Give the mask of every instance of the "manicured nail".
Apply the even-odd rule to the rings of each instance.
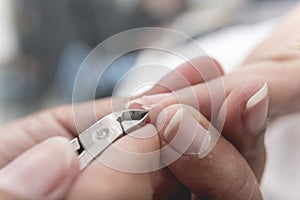
[[[265,127],[265,126],[267,119],[269,105],[268,92],[268,86],[266,82],[247,102],[245,111],[244,120],[245,127],[249,132],[250,133],[255,135],[260,133]]]
[[[68,140],[60,137],[56,137],[47,140],[37,145],[24,153],[17,158],[5,167],[0,170],[0,187],[6,190],[10,191],[23,197],[37,199],[44,197],[56,191],[61,189],[57,188],[58,184],[64,181],[64,177],[72,168],[75,159],[76,159]]]
[[[135,108],[140,107],[146,109],[150,109],[155,106],[162,100],[172,95],[170,94],[172,93],[163,93],[159,94],[146,96],[141,97],[141,98],[130,101],[125,105],[126,109],[134,107]]]
[[[165,130],[163,134],[163,140],[167,142],[170,146],[178,152],[182,154],[194,154],[200,157],[198,158],[203,158],[203,155],[206,155],[210,145],[211,141],[211,137],[210,132],[205,129],[199,122],[199,121],[194,118],[192,114],[189,113],[187,109],[180,108],[171,119]]]

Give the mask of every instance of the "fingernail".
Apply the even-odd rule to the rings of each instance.
[[[245,127],[250,134],[256,135],[260,133],[265,127],[265,126],[267,119],[268,109],[269,105],[268,92],[268,86],[266,82],[247,102],[245,112],[244,119],[244,123]]]
[[[64,177],[74,164],[75,156],[69,143],[66,139],[59,137],[49,139],[37,145],[24,153],[17,158],[5,167],[0,170],[0,187],[7,190],[24,197],[37,199],[44,197],[50,193],[55,192],[59,183],[63,182]]]
[[[163,93],[159,94],[146,96],[141,97],[141,98],[130,101],[125,105],[126,109],[133,108],[141,107],[142,108],[146,109],[150,109],[155,106],[162,100],[172,95],[170,94],[172,93]]]
[[[199,122],[199,121],[194,118],[192,114],[189,113],[187,109],[180,108],[171,119],[165,130],[163,134],[163,140],[174,149],[178,152],[184,154],[195,154],[201,158],[205,157],[202,155],[207,155],[211,141],[211,136],[210,132],[205,129]]]

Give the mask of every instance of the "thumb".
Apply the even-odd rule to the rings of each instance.
[[[26,200],[26,199],[19,196],[9,191],[5,191],[7,190],[0,189],[0,198],[4,200]]]
[[[0,195],[1,199],[60,199],[65,196],[71,186],[73,181],[79,172],[79,169],[76,157],[67,139],[59,137],[53,137],[35,146],[22,154],[6,166],[0,170]]]
[[[178,180],[182,183],[194,194],[199,198],[205,198],[218,200],[221,199],[262,199],[258,183],[254,175],[246,161],[230,143],[226,140],[213,127],[209,128],[209,123],[196,109],[182,105],[173,105],[166,108],[164,113],[159,114],[157,122],[157,126],[161,131],[162,144],[168,147],[168,151],[162,152],[162,160],[167,163],[171,157],[178,156],[178,159],[171,163],[168,167]],[[161,122],[167,122],[162,125]]]

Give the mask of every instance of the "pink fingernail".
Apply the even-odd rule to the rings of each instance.
[[[258,134],[265,128],[265,124],[266,124],[269,105],[268,92],[268,86],[266,82],[261,88],[261,89],[256,92],[247,102],[245,110],[244,121],[245,128],[250,132],[248,133],[254,134],[254,135]]]
[[[146,96],[144,96],[138,99],[133,100],[128,102],[125,107],[128,109],[133,107],[135,108],[139,106],[142,108],[147,109],[151,108],[155,106],[162,100],[171,96],[171,93],[163,93],[159,94]]]
[[[206,155],[210,145],[211,141],[211,136],[209,132],[185,109],[181,108],[175,114],[172,118],[167,126],[163,135],[163,139],[174,149],[180,153],[185,154],[194,154],[199,156],[199,158],[203,158],[203,155]]]

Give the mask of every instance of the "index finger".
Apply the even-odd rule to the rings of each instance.
[[[174,70],[165,76],[152,88],[148,91],[147,91],[142,95],[150,95],[154,94],[170,92],[183,88],[196,84],[205,82],[218,77],[223,76],[224,72],[220,64],[214,59],[207,56],[202,56],[193,59],[184,63],[179,66]]]

